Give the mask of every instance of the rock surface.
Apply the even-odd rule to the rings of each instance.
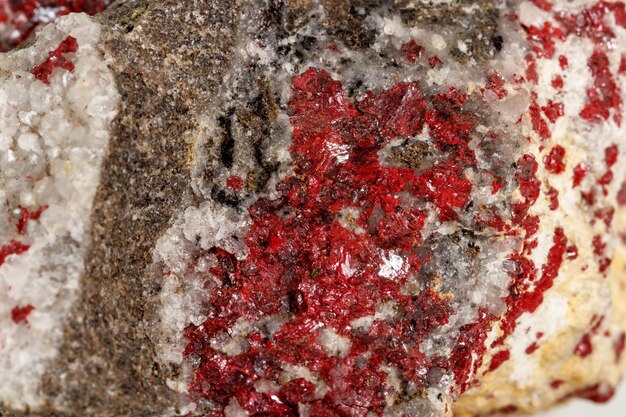
[[[7,215],[0,216],[0,415],[119,416],[191,415],[228,416],[472,416],[535,411],[574,397],[607,402],[623,373],[626,321],[626,208],[626,137],[622,121],[626,57],[626,7],[620,1],[417,1],[338,0],[172,1],[120,0],[84,2],[7,2],[0,11],[0,47],[8,52],[0,57],[0,205]]]

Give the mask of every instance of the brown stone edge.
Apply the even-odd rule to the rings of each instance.
[[[178,399],[166,385],[166,379],[180,371],[158,362],[154,338],[155,299],[161,289],[148,268],[152,262],[152,250],[158,238],[165,230],[172,215],[181,204],[189,187],[195,124],[194,112],[216,93],[234,41],[236,6],[234,2],[215,0],[184,2],[168,0],[119,0],[98,18],[104,26],[102,49],[115,76],[121,99],[120,111],[112,124],[108,155],[103,163],[100,183],[95,197],[91,220],[91,243],[86,256],[85,273],[81,283],[81,293],[69,316],[58,358],[48,369],[43,379],[42,392],[48,403],[37,413],[0,411],[0,417],[38,416],[55,417],[116,416],[153,417],[175,409]],[[201,12],[205,21],[184,21],[185,15],[192,11]],[[197,47],[191,50],[185,47],[192,39]]]

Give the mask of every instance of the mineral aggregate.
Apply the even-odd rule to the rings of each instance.
[[[608,402],[623,374],[626,337],[626,172],[623,103],[626,74],[626,6],[622,1],[304,0],[217,1],[120,0],[73,2],[7,1],[0,10],[0,72],[0,204],[6,215],[0,216],[0,416],[369,416],[461,417],[533,412],[576,397]]]

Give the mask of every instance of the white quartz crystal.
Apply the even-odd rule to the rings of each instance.
[[[88,244],[92,203],[100,179],[100,167],[108,146],[110,121],[115,117],[119,98],[113,77],[97,47],[100,35],[100,26],[85,15],[76,14],[65,17],[39,31],[36,42],[32,46],[0,56],[0,207],[3,213],[13,212],[14,216],[0,215],[0,246],[16,241],[30,247],[25,253],[9,255],[0,267],[0,402],[12,409],[35,408],[40,405],[39,386],[47,365],[57,354],[57,347],[62,340],[65,319],[80,291],[80,280],[84,270],[84,256]],[[44,60],[69,35],[78,41],[78,52],[65,55],[75,66],[73,73],[58,68],[51,74],[49,86],[32,75],[30,71]],[[30,211],[43,210],[39,219],[27,221],[23,235],[18,232],[16,222],[21,215],[20,207]],[[13,308],[34,307],[25,321],[14,322],[11,312]]]

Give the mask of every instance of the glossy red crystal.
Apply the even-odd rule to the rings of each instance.
[[[29,246],[15,240],[11,240],[9,243],[0,247],[0,267],[5,262],[7,257],[11,255],[17,255],[21,254],[25,252],[29,249]]]
[[[25,207],[19,207],[21,214],[20,218],[19,218],[16,226],[19,234],[24,234],[26,230],[27,224],[29,220],[38,220],[43,212],[45,210],[49,207],[45,205],[38,208],[37,210],[29,212]]]
[[[12,321],[16,324],[27,323],[27,319],[30,314],[34,309],[33,305],[28,305],[24,307],[17,306],[12,309],[11,314]]]
[[[55,68],[61,68],[70,72],[74,71],[74,64],[66,58],[65,54],[74,53],[78,50],[78,44],[76,39],[71,36],[67,36],[55,50],[50,52],[47,59],[32,70],[32,74],[38,79],[44,83],[49,85],[49,80]]]
[[[463,327],[450,358],[427,358],[420,350],[420,344],[434,330],[447,323],[451,310],[447,296],[430,289],[408,296],[402,289],[411,271],[418,271],[430,257],[420,256],[421,232],[428,213],[410,203],[411,199],[433,205],[441,222],[457,220],[459,211],[468,205],[473,187],[464,170],[477,162],[469,144],[476,121],[461,108],[470,97],[454,89],[426,98],[415,83],[400,83],[381,93],[367,92],[362,100],[352,103],[345,97],[342,85],[323,70],[311,69],[294,79],[291,106],[293,175],[282,180],[277,187],[280,196],[274,200],[260,199],[248,210],[253,221],[245,240],[250,254],[242,261],[220,248],[212,249],[219,263],[209,271],[224,284],[212,290],[208,305],[212,305],[207,321],[200,326],[189,325],[184,334],[190,342],[184,354],[202,357],[202,365],[195,371],[191,391],[224,407],[234,395],[247,412],[289,416],[297,402],[307,401],[318,415],[360,415],[370,410],[379,415],[385,407],[385,374],[379,370],[383,362],[396,368],[403,379],[423,388],[426,382],[423,370],[438,367],[451,370],[464,390],[470,385],[479,365],[472,355],[482,356],[486,349],[484,343],[495,317],[483,310],[476,322]],[[448,158],[420,169],[382,165],[379,154],[392,139],[417,137],[427,124],[434,147]],[[237,320],[255,321],[271,315],[286,315],[290,318],[272,338],[256,333],[247,336],[248,351],[229,357],[210,345],[210,340],[229,329]],[[325,398],[312,400],[311,386],[304,381],[284,385],[276,392],[262,395],[254,391],[254,384],[261,379],[275,380],[280,364],[286,363],[305,367],[318,374],[330,389]],[[351,342],[346,357],[328,356],[318,341],[320,328],[330,328]],[[396,320],[374,320],[368,330],[353,329],[351,321],[374,314],[377,305],[393,301],[401,313]],[[538,198],[540,185],[534,176],[538,164],[529,156],[522,161],[522,193],[532,202]],[[335,219],[340,210],[353,207],[362,212],[356,222],[365,234],[348,230]],[[391,256],[402,264],[390,277],[380,271]]]
[[[401,46],[401,51],[405,56],[407,60],[411,63],[416,63],[419,58],[421,57],[424,52],[425,48],[422,46],[417,44],[415,40],[411,40]]]
[[[580,185],[582,181],[585,177],[589,171],[589,166],[583,162],[581,162],[574,168],[573,185],[574,188]]]
[[[243,179],[239,176],[233,175],[234,176],[229,176],[227,179],[227,186],[233,190],[236,191],[240,190],[244,185],[245,184]]]
[[[556,145],[551,149],[549,153],[544,159],[544,163],[547,169],[555,174],[563,173],[565,169],[565,160],[564,162],[566,152],[564,148],[560,145]]]
[[[593,87],[589,88],[587,93],[588,99],[588,104],[580,111],[580,116],[589,121],[594,122],[605,121],[611,116],[611,110],[615,110],[614,117],[616,123],[620,124],[622,118],[621,107],[622,103],[620,87],[615,80],[609,68],[609,59],[605,52],[600,50],[596,50],[588,61],[588,65],[594,78],[594,83]]]
[[[486,88],[494,93],[498,98],[502,99],[508,94],[505,88],[504,89],[505,82],[504,78],[496,71],[489,74],[487,78]]]
[[[593,346],[591,340],[591,334],[587,333],[582,338],[578,345],[576,347],[574,351],[577,356],[584,358],[590,355],[593,351]]]

